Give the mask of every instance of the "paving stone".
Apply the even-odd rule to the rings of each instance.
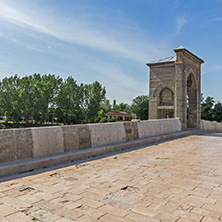
[[[129,222],[127,221],[131,222],[131,220],[127,218],[124,219],[124,218],[119,217],[112,214],[106,213],[108,214],[106,214],[99,219],[99,221],[108,222],[112,221],[119,222]]]
[[[5,218],[12,221],[21,222],[28,222],[32,221],[33,218],[32,217],[28,215],[28,216],[21,212],[16,212],[16,213],[6,216]]]
[[[60,219],[60,217],[56,215],[51,213],[44,210],[40,210],[38,211],[37,211],[31,214],[32,217],[38,220],[46,222],[53,222],[59,219]]]
[[[15,209],[5,204],[1,204],[0,207],[0,215],[2,216],[6,216],[17,212],[18,210]]]
[[[105,205],[101,207],[100,206],[99,210],[104,212],[107,213],[111,214],[121,217],[127,216],[125,215],[129,214],[129,211],[124,210],[120,208],[117,208],[109,205]]]
[[[55,221],[58,222],[71,222],[73,220],[69,220],[65,218],[61,218]]]
[[[47,169],[47,171],[37,174],[33,173],[26,177],[16,178],[0,183],[0,221],[6,221],[10,222],[31,220],[32,217],[40,221],[56,221],[60,222],[77,221],[125,221],[129,222],[136,221],[146,222],[173,221],[181,222],[189,221],[202,222],[222,220],[222,207],[222,163],[221,159],[222,151],[222,134],[210,134],[206,135],[191,136],[155,144],[143,148],[104,157],[100,159],[92,160],[79,164],[72,165],[54,170]]]
[[[148,217],[144,215],[139,214],[134,212],[130,212],[125,218],[127,220],[131,220],[137,222],[137,221],[144,222],[148,222],[146,221],[153,222],[160,222],[160,220],[154,218]]]
[[[198,208],[196,207],[194,208],[190,211],[196,214],[202,215],[203,216],[212,218],[217,219],[219,219],[222,214],[222,213],[217,212],[212,210],[207,210],[202,208]]]

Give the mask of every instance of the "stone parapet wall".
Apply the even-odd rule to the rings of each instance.
[[[201,120],[201,130],[204,130],[209,131],[222,133],[222,123],[214,122],[205,120]]]
[[[16,129],[0,130],[0,164],[3,163],[19,160],[36,158],[46,156],[73,151],[81,150],[89,148],[100,147],[113,144],[123,143],[129,141],[176,132],[181,132],[181,121],[178,119],[162,119],[160,120],[150,120],[138,122],[124,122],[114,123],[92,124],[81,125],[61,126],[44,127],[20,129]]]

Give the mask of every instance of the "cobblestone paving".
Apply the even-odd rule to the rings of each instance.
[[[194,221],[199,222],[222,221],[222,134],[209,134],[205,135],[192,136],[164,142],[143,148],[82,163],[66,167],[9,180],[0,183],[0,221],[24,222],[28,221],[63,222],[76,221],[80,222],[96,221],[121,222],[125,221],[130,222],[135,221],[142,222],[175,221],[179,222]]]

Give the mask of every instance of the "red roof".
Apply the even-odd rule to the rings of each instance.
[[[112,116],[125,117],[131,117],[131,114],[122,112],[107,112],[109,113],[104,113],[105,116]]]

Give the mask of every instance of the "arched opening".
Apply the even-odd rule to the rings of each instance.
[[[197,92],[195,79],[193,74],[192,73],[188,76],[187,83],[187,127],[192,128],[196,128],[197,126]]]
[[[158,99],[158,107],[157,105],[158,113],[158,119],[169,118],[174,118],[174,94],[172,90],[166,87],[160,91]]]

